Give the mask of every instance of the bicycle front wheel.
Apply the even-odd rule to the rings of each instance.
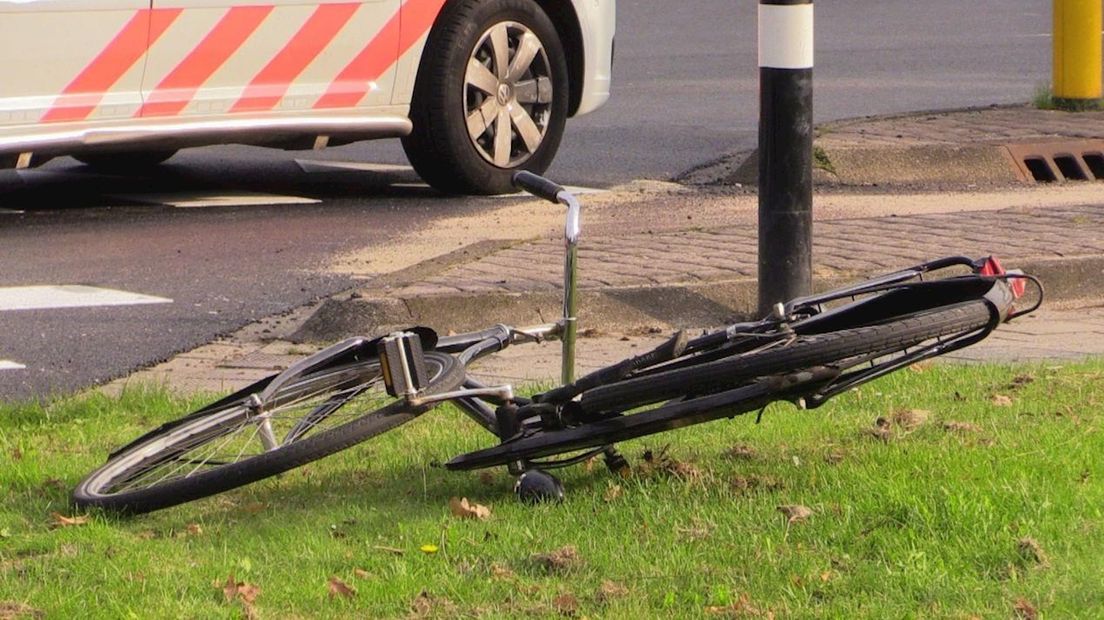
[[[259,414],[250,406],[248,397],[202,411],[165,426],[114,456],[77,485],[71,498],[79,508],[97,508],[134,514],[165,508],[209,496],[287,471],[344,449],[412,420],[430,407],[413,408],[404,401],[388,397],[383,388],[378,360],[373,359],[309,373],[284,386],[272,397],[270,405]],[[424,355],[430,381],[425,392],[430,394],[454,390],[463,379],[464,368],[453,356],[432,352]]]

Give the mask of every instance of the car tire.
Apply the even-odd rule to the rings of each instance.
[[[177,150],[165,150],[163,151],[132,151],[110,152],[93,152],[76,154],[72,157],[82,163],[97,170],[120,173],[147,170],[161,164],[176,154]]]
[[[428,38],[416,80],[411,107],[412,133],[401,140],[412,166],[427,183],[442,192],[458,194],[496,194],[513,192],[510,179],[520,169],[542,174],[552,162],[562,137],[569,101],[567,68],[561,42],[551,20],[533,0],[462,0],[446,7]]]

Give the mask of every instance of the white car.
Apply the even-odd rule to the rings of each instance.
[[[451,193],[497,193],[507,191],[513,170],[545,171],[556,153],[567,116],[587,114],[609,98],[616,0],[0,0],[0,167],[31,167],[59,155],[70,155],[90,165],[117,169],[158,164],[183,147],[237,143],[292,149],[320,148],[364,139],[399,137],[414,168],[431,185]]]

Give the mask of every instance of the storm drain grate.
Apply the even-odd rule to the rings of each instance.
[[[1008,153],[1015,164],[1019,175],[1026,181],[1047,183],[1070,180],[1077,181],[1104,181],[1104,140],[1077,140],[1070,141],[1005,145]]]

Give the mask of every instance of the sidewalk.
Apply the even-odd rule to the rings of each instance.
[[[1003,328],[983,345],[961,352],[960,359],[1015,360],[1063,359],[1104,354],[1104,218],[1104,183],[1096,180],[1045,184],[986,173],[983,190],[961,189],[959,160],[947,157],[940,182],[872,188],[858,166],[841,163],[831,184],[820,187],[815,200],[814,273],[818,289],[948,254],[999,255],[1005,263],[1043,278],[1049,301],[1043,312]],[[316,345],[355,334],[377,334],[401,326],[424,323],[443,332],[468,330],[499,322],[522,325],[553,320],[559,314],[562,256],[559,217],[549,206],[514,197],[476,220],[429,232],[407,244],[428,260],[394,261],[404,248],[368,249],[349,263],[390,266],[356,274],[366,280],[361,290],[329,299],[292,317],[251,326],[232,336],[132,376],[129,380],[164,381],[183,390],[227,391],[286,365]],[[721,174],[712,183],[695,187],[664,184],[623,188],[600,195],[584,196],[584,234],[581,249],[581,324],[592,335],[579,344],[581,369],[620,359],[675,328],[699,328],[749,316],[755,303],[756,242],[754,193]],[[1092,165],[1094,139],[1104,153],[1104,113],[1068,114],[1015,107],[856,120],[821,127],[829,156],[854,148],[907,162],[917,146],[961,152],[978,146],[1077,143],[1076,163]],[[554,345],[507,350],[487,372],[499,380],[553,379],[558,372],[558,351]],[[1015,164],[1004,157],[997,163],[1009,169]]]

